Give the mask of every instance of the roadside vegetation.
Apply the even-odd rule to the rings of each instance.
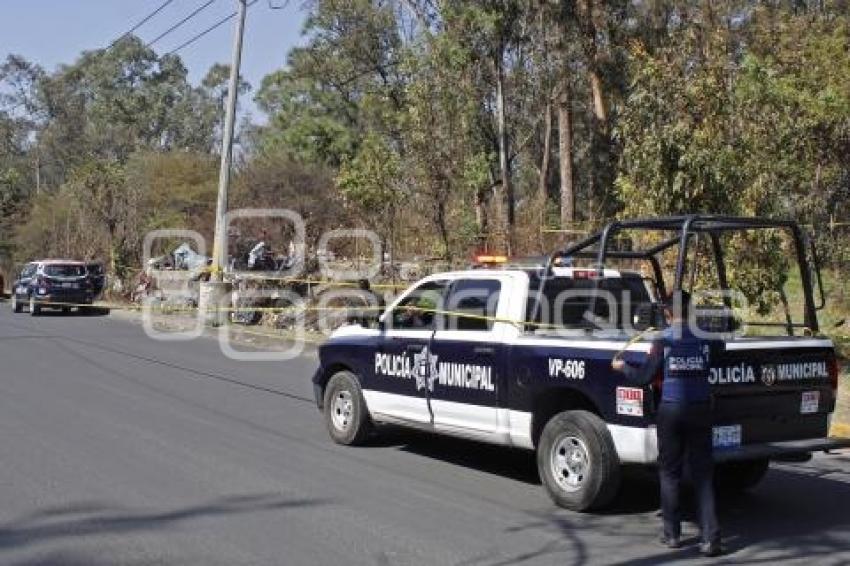
[[[845,288],[850,187],[850,6],[838,1],[715,2],[617,1],[550,2],[310,0],[303,44],[257,85],[241,84],[241,96],[253,96],[268,121],[243,120],[238,129],[237,168],[231,206],[290,207],[305,216],[311,247],[326,229],[345,227],[373,228],[392,258],[428,258],[462,264],[477,250],[533,255],[575,238],[616,217],[700,212],[791,217],[806,225],[832,275],[829,318],[838,319],[848,310]],[[42,69],[22,55],[10,54],[0,68],[0,255],[5,266],[36,256],[71,256],[104,260],[117,278],[128,278],[140,267],[141,239],[153,228],[190,228],[211,239],[227,66],[214,65],[200,85],[191,85],[180,57],[156,53],[130,35],[111,48],[83,52],[55,70]],[[771,242],[740,242],[739,249],[759,267],[741,276],[743,290],[757,302],[786,283],[783,259]],[[261,227],[278,249],[287,244],[287,234],[272,227],[248,226],[241,236],[258,237]]]

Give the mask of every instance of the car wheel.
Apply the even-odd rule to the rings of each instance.
[[[41,306],[37,302],[34,296],[30,296],[29,301],[29,311],[31,316],[39,316],[41,313]]]
[[[363,443],[371,431],[372,425],[359,383],[355,375],[348,371],[340,371],[333,375],[327,384],[324,395],[324,414],[327,428],[332,439],[339,444],[348,445],[357,445]]]
[[[23,305],[19,302],[15,293],[13,292],[11,295],[11,308],[14,313],[21,313],[23,309]]]
[[[613,440],[604,422],[596,415],[587,411],[578,410],[562,412],[551,418],[544,428],[537,449],[537,462],[540,478],[547,492],[557,505],[575,511],[586,511],[600,508],[610,502],[616,494],[619,486],[620,476],[619,462]]]
[[[720,463],[715,466],[714,475],[714,479],[717,490],[726,493],[740,493],[755,487],[765,476],[769,468],[769,459],[757,459],[759,460],[737,461]]]

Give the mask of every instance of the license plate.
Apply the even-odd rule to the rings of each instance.
[[[69,289],[76,289],[78,285],[76,283],[68,282],[63,282],[62,284],[62,288]]]
[[[800,410],[801,414],[810,414],[818,412],[819,404],[819,391],[807,391],[802,393],[801,407]]]
[[[713,446],[716,448],[731,448],[741,446],[741,425],[728,425],[726,426],[719,426],[713,427]]]

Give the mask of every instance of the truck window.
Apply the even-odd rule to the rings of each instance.
[[[400,330],[433,330],[438,316],[437,311],[444,310],[444,296],[448,281],[441,280],[426,282],[420,285],[403,298],[397,306],[393,308],[389,320],[391,329]]]
[[[459,314],[447,314],[445,318],[445,330],[479,331],[486,332],[492,329],[497,310],[501,287],[500,281],[493,279],[470,279],[457,281],[452,287],[447,300],[447,311]]]
[[[540,328],[552,328],[550,327],[590,329],[599,326],[593,322],[594,317],[618,328],[622,328],[624,320],[632,321],[640,306],[653,302],[644,280],[636,275],[627,275],[623,277],[608,277],[598,282],[599,293],[595,302],[593,299],[597,285],[596,279],[561,277],[549,280],[545,285],[541,304],[534,322],[541,323]],[[533,281],[529,294],[527,316],[530,321],[540,281]]]

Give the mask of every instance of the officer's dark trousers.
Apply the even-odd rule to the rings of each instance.
[[[693,481],[698,507],[698,518],[703,542],[719,541],[719,527],[716,519],[713,480],[712,438],[710,403],[690,403],[661,402],[659,409],[657,423],[659,447],[659,463],[661,494],[661,505],[665,536],[678,538],[681,534],[680,485],[686,460]]]

